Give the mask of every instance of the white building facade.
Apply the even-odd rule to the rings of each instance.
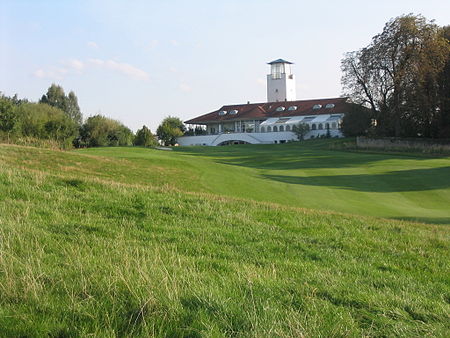
[[[203,131],[201,135],[185,136],[178,138],[178,144],[182,146],[197,145],[211,146],[246,143],[255,144],[263,144],[284,143],[297,140],[297,136],[292,132],[293,125],[308,124],[310,131],[305,135],[305,139],[327,136],[332,137],[342,137],[341,126],[342,118],[349,108],[346,98],[337,98],[306,100],[295,100],[295,78],[291,71],[291,62],[280,59],[268,63],[271,67],[271,73],[267,75],[267,91],[268,103],[258,103],[222,106],[219,110],[199,116],[184,123],[193,126],[200,126]]]

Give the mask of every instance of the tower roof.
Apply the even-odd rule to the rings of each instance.
[[[268,63],[269,65],[281,63],[289,64],[293,64],[293,63],[282,59],[278,59],[273,61],[272,61]]]

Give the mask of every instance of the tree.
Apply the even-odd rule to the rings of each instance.
[[[385,26],[383,32],[375,36],[369,46],[355,52],[348,53],[342,61],[342,69],[343,73],[342,82],[345,94],[349,96],[353,102],[365,105],[372,109],[377,122],[377,134],[388,136],[435,136],[432,128],[438,109],[439,97],[439,76],[446,62],[450,50],[447,42],[442,36],[440,28],[432,22],[428,22],[423,16],[409,14],[390,20]]]
[[[371,127],[372,121],[372,110],[356,104],[351,104],[348,112],[344,115],[342,123],[342,131],[345,136],[349,137],[358,136],[362,136],[367,135]]]
[[[437,129],[438,136],[444,138],[450,138],[450,74],[450,53],[449,53],[446,60],[446,64],[439,75],[439,109],[435,129]],[[448,45],[450,46],[450,25],[442,28],[441,35],[446,40]]]
[[[52,84],[48,89],[46,94],[43,95],[39,102],[41,103],[45,103],[49,105],[60,109],[65,112],[68,117],[74,121],[80,126],[82,122],[82,115],[78,104],[78,100],[74,92],[72,91],[66,96],[64,91],[62,87],[55,84]]]
[[[10,134],[14,131],[18,123],[17,113],[15,112],[13,103],[7,97],[0,96],[0,130],[7,133],[9,141]]]
[[[300,123],[293,126],[292,131],[297,136],[298,140],[303,140],[305,135],[309,132],[310,128],[308,124],[302,123]]]
[[[139,146],[149,147],[157,145],[157,142],[155,137],[148,128],[144,125],[143,127],[136,132],[136,135],[134,141],[134,145]]]
[[[60,109],[65,112],[67,111],[67,98],[62,87],[53,83],[48,89],[46,94],[43,95],[39,102],[47,104],[51,106],[56,107]]]
[[[74,92],[70,91],[67,97],[66,110],[67,115],[74,121],[79,125],[81,125],[82,121],[82,115],[78,104],[78,100]]]
[[[183,136],[185,129],[183,122],[178,118],[168,116],[170,117],[165,118],[162,122],[158,127],[156,132],[159,139],[166,145],[175,145],[178,137]]]

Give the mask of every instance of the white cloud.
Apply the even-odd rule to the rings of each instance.
[[[71,59],[61,62],[64,65],[69,69],[74,70],[80,72],[84,69],[85,65],[83,61],[76,59]]]
[[[173,73],[177,73],[178,71],[175,67],[171,66],[170,68],[169,66],[169,72]]]
[[[64,68],[59,68],[53,67],[47,70],[41,69],[39,69],[33,72],[33,76],[37,78],[46,78],[56,80],[61,80],[64,76],[64,75],[68,73],[68,70]]]
[[[39,69],[34,72],[33,73],[34,76],[38,78],[44,78],[46,77],[46,73],[43,69]]]
[[[187,84],[183,82],[184,83],[180,83],[179,88],[181,91],[186,92],[190,92],[192,91],[192,87]]]
[[[123,63],[112,60],[90,59],[86,62],[76,59],[70,59],[61,61],[62,67],[50,67],[47,69],[38,69],[32,73],[36,78],[48,78],[61,80],[66,75],[83,73],[87,68],[92,67],[102,68],[108,70],[114,71],[135,79],[145,80],[149,80],[149,74],[143,70],[127,63]]]
[[[176,40],[171,40],[170,43],[173,44],[171,45],[175,47],[179,46],[179,42]]]
[[[98,49],[99,47],[97,43],[92,41],[88,41],[90,42],[87,42],[88,47],[92,48],[93,49]]]
[[[152,40],[151,42],[150,40],[149,47],[152,49],[156,48],[159,44],[159,41],[157,40]]]
[[[90,59],[89,62],[93,65],[118,72],[130,77],[143,80],[149,80],[149,74],[141,69],[126,63],[122,63],[112,60]]]

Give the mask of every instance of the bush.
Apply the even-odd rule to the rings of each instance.
[[[118,121],[101,115],[94,115],[96,116],[89,117],[80,129],[80,137],[75,142],[76,147],[117,146],[127,146],[132,145],[134,135],[131,130]]]

